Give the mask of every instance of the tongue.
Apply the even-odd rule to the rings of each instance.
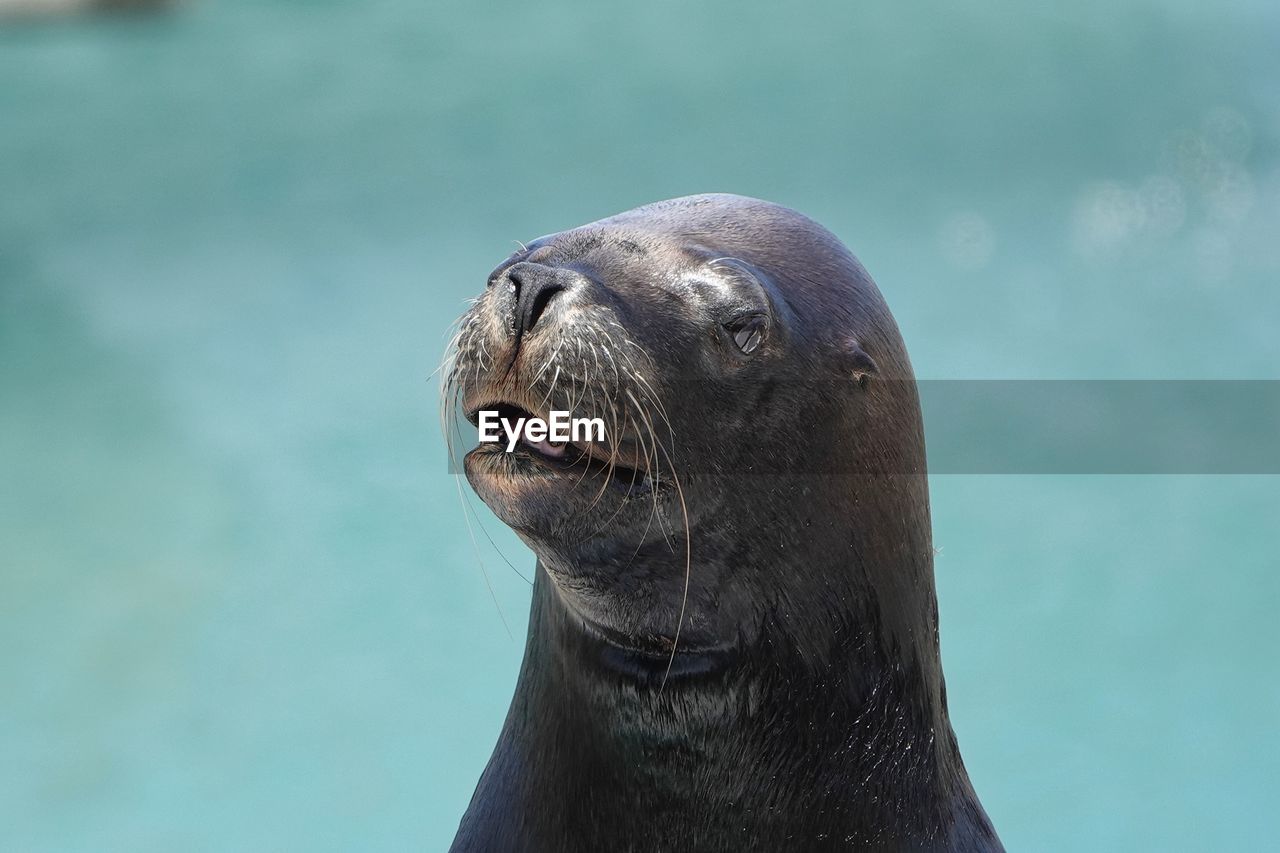
[[[547,456],[559,458],[565,455],[566,444],[556,444],[545,440],[536,442],[525,440],[525,443],[534,450]]]

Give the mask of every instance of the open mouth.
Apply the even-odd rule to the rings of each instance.
[[[495,401],[467,407],[466,419],[479,429],[481,412],[495,412],[499,425],[497,442],[482,441],[475,452],[519,454],[554,470],[579,471],[584,475],[595,474],[607,477],[610,483],[628,491],[650,491],[660,486],[660,480],[652,476],[648,470],[623,463],[640,461],[636,453],[615,452],[608,443],[592,441],[554,441],[549,434],[545,439],[531,439],[522,428],[515,443],[511,446],[511,432],[517,432],[517,426],[535,419],[546,421],[546,418],[510,401]],[[493,416],[488,416],[489,424],[494,422]]]

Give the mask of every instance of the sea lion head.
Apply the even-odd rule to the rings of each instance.
[[[560,411],[604,421],[605,438],[567,443],[482,444],[465,455],[465,475],[482,500],[534,550],[562,599],[594,630],[635,650],[662,653],[676,642],[686,651],[740,647],[799,607],[812,619],[827,613],[837,622],[871,618],[907,643],[929,626],[932,586],[922,431],[911,367],[896,326],[874,282],[837,239],[814,221],[784,207],[736,195],[701,195],[654,204],[530,242],[497,266],[460,325],[445,400],[475,424],[481,411],[497,411],[509,419]],[[812,636],[812,654],[827,654],[827,635],[783,625],[794,636]],[[908,566],[891,577],[877,566]],[[869,596],[871,611],[851,607]]]

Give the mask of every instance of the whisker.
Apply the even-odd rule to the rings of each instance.
[[[656,482],[658,439],[646,410],[636,399],[629,389],[625,393],[636,407],[638,415],[647,428],[650,438],[649,446],[652,450],[652,460],[650,460],[649,451],[645,451],[647,474],[651,480]],[[675,554],[675,549],[668,534],[662,513],[658,511],[657,516],[660,530],[670,550]],[[658,495],[655,488],[652,493],[655,510],[657,510]]]
[[[464,510],[464,518],[471,541],[476,554],[476,559],[481,571],[484,582],[489,592],[509,639],[514,639],[513,635],[484,565],[472,528],[470,519],[465,511],[466,505],[462,490],[461,485],[455,478],[459,499],[463,502]]]
[[[673,638],[671,655],[659,690],[662,694],[669,677],[678,649],[678,644],[681,634],[687,606],[691,575],[691,531],[689,523],[687,506],[682,486],[673,462],[664,447],[663,452],[667,459],[673,481],[679,501],[685,529],[685,549],[686,565],[681,604],[677,621],[677,628]]]
[[[464,508],[470,510],[475,520],[476,524],[499,557],[507,564],[516,575],[527,584],[532,585],[531,579],[518,569],[504,554],[481,521],[479,515],[469,502],[464,502]],[[455,422],[455,431],[461,441],[462,436]]]

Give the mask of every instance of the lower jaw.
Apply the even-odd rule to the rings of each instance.
[[[573,478],[568,485],[581,489],[591,499],[604,487],[627,498],[650,497],[654,492],[663,490],[663,484],[655,481],[642,472],[618,466],[612,466],[593,457],[573,459],[568,457],[552,458],[521,447],[509,453],[504,450],[481,446],[467,454],[467,459],[491,469],[500,468],[498,474],[513,481],[526,480],[535,488],[543,488],[536,484],[538,480],[561,480]],[[547,484],[546,488],[556,488],[556,484]]]

